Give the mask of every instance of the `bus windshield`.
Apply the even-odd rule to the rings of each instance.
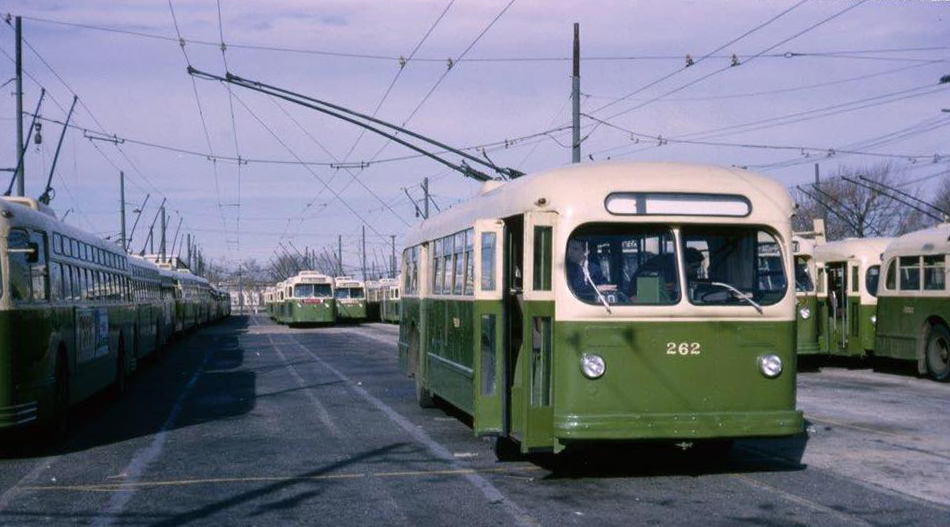
[[[575,230],[568,242],[567,255],[565,265],[569,287],[577,298],[588,304],[633,305],[668,305],[678,303],[680,296],[680,289],[677,277],[676,253],[673,232],[669,227],[639,224],[588,224]]]
[[[312,298],[331,297],[331,288],[330,284],[296,284],[294,290],[294,298]]]
[[[787,287],[780,244],[772,234],[754,227],[720,226],[683,226],[681,235],[687,267],[686,272],[688,298],[694,305],[732,305],[749,304],[753,306],[775,304],[783,298]]]
[[[802,292],[806,293],[815,292],[814,283],[808,266],[809,258],[801,256],[796,256],[795,261],[795,276],[796,292]]]
[[[363,298],[364,295],[363,288],[353,287],[348,288],[344,287],[345,288],[339,288],[336,290],[335,297],[339,299],[358,298]]]

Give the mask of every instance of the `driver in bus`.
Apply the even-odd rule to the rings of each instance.
[[[659,277],[665,286],[661,290],[661,296],[663,301],[672,301],[678,297],[678,282],[676,270],[676,261],[674,252],[654,256],[641,265],[634,275],[631,285],[636,284],[636,277],[651,276]],[[684,260],[686,265],[685,274],[688,283],[699,278],[702,264],[704,257],[700,251],[691,247],[687,247],[684,253]],[[634,294],[630,296],[636,297],[638,295]]]
[[[583,266],[587,257],[586,242],[571,239],[568,243],[567,260],[566,267],[568,282],[571,289],[578,297],[587,300],[597,299],[597,292],[585,277]],[[587,261],[588,271],[595,286],[599,286],[607,283],[607,279],[603,276],[599,263]]]

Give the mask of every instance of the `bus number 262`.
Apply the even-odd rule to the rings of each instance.
[[[666,342],[666,355],[679,355],[683,356],[692,355],[700,355],[702,350],[700,342]]]

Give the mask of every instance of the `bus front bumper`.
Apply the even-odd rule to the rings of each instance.
[[[2,407],[0,407],[0,430],[20,427],[28,424],[36,420],[38,415],[38,404],[36,400],[24,403]]]
[[[804,423],[802,411],[788,411],[655,414],[631,414],[584,416],[554,416],[554,436],[560,440],[589,440],[696,439],[791,436],[802,432]]]

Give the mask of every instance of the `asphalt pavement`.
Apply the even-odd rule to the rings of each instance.
[[[904,371],[875,371],[865,366],[825,366],[799,375],[799,404],[808,419],[808,435],[792,439],[738,441],[724,463],[712,463],[668,445],[609,445],[503,463],[496,461],[487,442],[473,436],[469,420],[447,406],[421,410],[415,403],[412,381],[397,371],[397,325],[367,324],[303,329],[286,328],[260,315],[232,318],[183,338],[162,358],[143,363],[119,403],[100,396],[76,409],[68,440],[54,449],[8,442],[0,455],[0,525],[523,525],[682,525],[923,526],[950,525],[950,385],[938,384]]]

